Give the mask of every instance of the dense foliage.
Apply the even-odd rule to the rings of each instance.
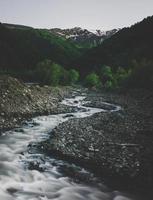
[[[33,73],[34,74],[35,74],[36,81],[37,81],[43,84],[47,84],[49,85],[56,86],[60,84],[63,85],[70,85],[76,83],[79,79],[79,72],[73,69],[69,70],[65,70],[61,65],[55,63],[50,60],[45,60],[37,64],[37,67]]]
[[[133,87],[137,86],[141,86],[147,87],[150,83],[150,79],[143,78],[148,76],[145,74],[152,74],[149,76],[153,76],[152,67],[153,69],[153,16],[145,19],[141,22],[136,24],[129,28],[125,28],[121,30],[110,38],[104,41],[101,45],[86,52],[79,60],[76,65],[83,75],[89,74],[91,71],[95,71],[98,74],[102,74],[101,70],[101,66],[105,65],[111,67],[113,74],[120,74],[119,77],[113,76],[108,79],[127,79],[130,71],[132,72],[130,77],[127,82],[130,88],[134,83]],[[105,76],[105,70],[103,76],[104,80],[109,78]],[[110,72],[108,72],[107,76],[112,76]],[[113,80],[110,81],[113,82],[114,87],[116,83]],[[134,63],[138,63],[136,68]],[[142,64],[145,59],[145,64]],[[148,62],[151,64],[146,64]],[[129,83],[131,79],[131,84]],[[138,76],[139,73],[139,78]],[[144,80],[146,81],[141,81]]]
[[[122,68],[118,68],[118,70],[117,71],[113,71],[111,67],[103,65],[100,69],[99,75],[98,75],[95,73],[91,73],[86,76],[85,81],[86,85],[90,87],[94,87],[92,86],[98,87],[102,87],[107,89],[111,89],[115,88],[120,87],[123,85],[127,85],[129,79],[131,75],[131,70],[126,70]]]
[[[75,84],[79,79],[79,72],[77,70],[73,69],[72,68],[69,72],[69,80],[70,84]]]
[[[144,88],[153,89],[153,61],[149,61],[143,60],[143,61],[138,63],[136,62],[133,63],[133,70],[131,72],[130,76],[129,76],[125,79],[124,84],[125,87],[136,88]]]
[[[98,46],[87,51],[77,47],[74,43],[56,35],[45,29],[35,29],[18,25],[12,25],[0,24],[0,73],[9,73],[25,80],[37,81],[46,84],[56,85],[61,84],[67,85],[76,83],[80,77],[88,87],[102,87],[106,88],[129,87],[153,88],[153,16],[145,19],[141,22],[136,24],[129,28],[124,28]]]
[[[95,73],[94,72],[89,74],[88,74],[85,79],[85,82],[86,86],[91,87],[100,87],[100,83],[101,84],[99,76]]]
[[[70,66],[72,61],[77,58],[80,54],[80,50],[71,42],[67,41],[52,34],[47,30],[40,30],[22,26],[12,26],[0,24],[0,71],[4,73],[4,72],[8,73],[7,72],[11,73],[14,71],[20,73],[24,72],[24,77],[30,71],[36,68],[37,64],[43,60],[47,59],[51,59],[55,62],[64,66]],[[25,73],[26,70],[26,74]]]

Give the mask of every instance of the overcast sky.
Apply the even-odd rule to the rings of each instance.
[[[148,16],[153,15],[153,0],[0,0],[0,21],[3,22],[28,25],[33,27],[48,28],[56,27],[65,28],[71,28],[77,26],[83,27],[84,28],[110,30],[108,29],[119,28],[129,26],[139,21]]]

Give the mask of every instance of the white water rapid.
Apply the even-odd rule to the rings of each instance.
[[[101,183],[94,186],[86,183],[78,183],[74,181],[60,172],[59,166],[63,165],[64,161],[58,160],[36,152],[29,152],[29,145],[31,144],[40,142],[48,138],[51,131],[53,129],[61,123],[67,120],[71,117],[76,118],[81,118],[92,115],[99,112],[106,112],[108,111],[96,108],[90,108],[81,105],[86,102],[84,102],[85,96],[79,96],[71,99],[65,99],[62,103],[67,105],[74,106],[84,109],[71,114],[71,116],[66,118],[65,116],[68,116],[68,113],[64,114],[51,115],[47,116],[43,116],[34,118],[31,122],[28,122],[20,128],[15,129],[8,131],[4,133],[0,137],[0,200],[69,200],[129,200],[129,198],[119,192],[115,191],[110,191]],[[29,164],[32,162],[40,162],[40,166],[45,170],[29,169]],[[120,110],[120,107],[113,104],[114,108],[111,112]],[[81,173],[89,173],[85,170],[80,168]]]

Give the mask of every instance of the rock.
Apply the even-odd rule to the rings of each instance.
[[[8,188],[7,191],[12,194],[17,192],[19,190],[15,188]]]
[[[45,170],[45,168],[41,167],[39,162],[30,162],[28,168],[30,170],[36,170],[42,172],[46,171]]]
[[[39,85],[35,85],[27,86],[21,82],[14,78],[7,76],[0,76],[0,111],[1,109],[0,116],[4,117],[0,119],[1,129],[5,130],[6,129],[16,127],[21,121],[32,117],[32,116],[43,115],[58,113],[61,113],[69,111],[71,112],[73,111],[68,108],[66,111],[65,106],[58,106],[61,99],[65,97],[63,96],[71,95],[71,89],[67,87],[64,87],[56,89],[52,87],[48,86],[40,87]]]
[[[65,118],[74,117],[74,115],[72,114],[68,114],[62,117]]]
[[[143,103],[140,103],[140,99],[131,99],[131,97],[119,96],[120,97],[111,96],[111,100],[107,96],[108,94],[103,94],[93,97],[95,96],[87,96],[87,101],[90,101],[93,107],[104,105],[104,104],[100,102],[104,100],[104,95],[107,101],[110,102],[114,99],[118,105],[121,103],[125,109],[117,112],[109,112],[108,108],[108,112],[95,114],[89,117],[78,119],[73,118],[59,125],[54,131],[54,133],[50,139],[45,142],[49,145],[44,146],[44,151],[51,152],[58,152],[58,157],[70,160],[74,162],[80,162],[84,167],[90,168],[103,177],[104,177],[104,174],[121,178],[125,177],[124,180],[133,182],[133,188],[135,183],[140,184],[141,178],[144,185],[148,183],[149,178],[148,171],[153,174],[152,164],[153,162],[153,143],[152,134],[138,134],[140,130],[144,130],[144,127],[149,123],[150,130],[153,132],[153,116],[147,119],[145,116],[152,111],[148,108],[146,113],[146,107],[151,105],[151,103],[144,106],[144,111],[143,108]],[[136,104],[135,101],[139,101]],[[153,182],[153,176],[152,179],[152,184]]]

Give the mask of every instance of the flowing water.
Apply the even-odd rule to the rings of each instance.
[[[129,198],[117,191],[112,191],[96,179],[91,173],[80,167],[54,158],[55,157],[49,157],[30,149],[35,149],[35,144],[47,139],[52,129],[70,118],[81,118],[89,116],[99,112],[107,112],[106,110],[82,106],[86,97],[80,96],[70,99],[66,99],[61,103],[68,105],[78,107],[78,111],[69,115],[67,114],[61,114],[37,117],[23,125],[22,127],[4,133],[0,138],[0,200],[49,200],[47,199],[56,200],[129,200]],[[77,182],[71,177],[69,177],[61,171],[61,167],[67,167],[76,168],[81,175],[82,176],[87,176],[92,177],[91,184],[84,182]],[[108,112],[114,112],[120,110],[120,107],[113,105],[113,110]],[[35,167],[39,162],[39,167]]]

